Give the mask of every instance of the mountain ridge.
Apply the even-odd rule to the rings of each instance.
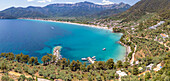
[[[10,16],[18,18],[24,17],[22,18],[27,18],[31,17],[32,18],[36,17],[41,18],[60,17],[77,17],[90,15],[94,14],[99,13],[102,11],[109,9],[121,9],[119,8],[126,10],[131,7],[129,6],[131,5],[123,3],[117,4],[102,5],[96,4],[90,2],[84,1],[86,2],[81,2],[73,4],[58,4],[60,3],[54,4],[50,4],[46,6],[42,7],[39,7],[29,6],[25,8],[21,7],[11,7],[2,11],[0,11],[0,17],[4,17],[5,19],[5,16],[1,14],[4,14]]]

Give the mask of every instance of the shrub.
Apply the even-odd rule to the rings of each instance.
[[[4,81],[8,81],[10,79],[8,75],[4,75],[6,76],[2,76],[1,80]]]

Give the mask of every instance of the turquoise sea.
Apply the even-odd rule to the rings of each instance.
[[[42,21],[34,20],[14,19],[1,19],[0,22],[0,53],[5,52],[12,52],[15,54],[21,53],[28,54],[28,55],[38,57],[39,61],[41,61],[41,57],[47,54],[48,53],[52,53],[52,49],[56,46],[62,46],[62,48],[61,53],[62,57],[67,58],[71,60],[81,60],[81,58],[88,57],[96,56],[97,61],[106,61],[110,58],[112,58],[116,61],[117,60],[121,60],[124,58],[125,54],[126,48],[117,43],[121,37],[123,35],[116,33],[111,33],[111,31],[107,30],[89,27],[85,26],[69,24],[56,22]],[[101,50],[106,47],[106,51]]]

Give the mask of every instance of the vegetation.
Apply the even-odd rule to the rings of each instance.
[[[21,59],[18,63],[18,55],[23,56],[28,56],[23,54],[18,54],[14,55],[14,56],[15,59],[11,60],[4,57],[3,56],[7,54],[10,54],[9,57],[13,56],[13,54],[11,53],[1,53],[0,64],[1,70],[3,70],[4,74],[4,75],[1,79],[4,79],[1,81],[6,81],[7,78],[9,80],[9,78],[7,74],[6,76],[5,73],[7,73],[10,71],[12,71],[23,74],[18,77],[18,80],[26,80],[30,81],[35,80],[35,76],[39,77],[43,77],[49,79],[53,79],[72,80],[113,80],[111,79],[118,80],[119,76],[116,72],[116,71],[120,70],[126,72],[126,73],[131,75],[131,76],[126,76],[122,77],[122,80],[129,79],[134,79],[134,77],[130,77],[133,76],[137,76],[141,73],[146,71],[145,70],[141,71],[138,70],[138,67],[144,66],[143,70],[144,69],[146,68],[146,64],[154,63],[153,60],[155,60],[151,58],[150,61],[146,59],[139,64],[131,66],[127,59],[125,62],[120,61],[122,60],[117,61],[117,63],[114,62],[113,59],[109,59],[109,60],[105,62],[99,61],[97,63],[97,61],[93,64],[86,65],[85,63],[81,63],[79,60],[75,61],[73,60],[70,64],[69,60],[68,60],[64,58],[60,60],[58,60],[56,64],[54,61],[53,63],[51,59],[47,59],[49,60],[47,64],[39,65],[35,64],[35,61],[33,61],[34,57],[27,59],[29,65],[28,65],[24,62],[24,59]],[[146,73],[145,78],[145,79],[150,80],[157,80],[161,78],[153,78],[156,77],[159,75],[163,74],[162,78],[160,79],[169,79],[169,77],[168,73],[170,69],[167,67],[170,67],[169,64],[169,58],[170,54],[168,51],[165,55],[164,53],[162,60],[161,60],[157,63],[161,63],[160,62],[164,65],[162,69],[161,70],[157,72],[153,72],[153,74],[149,73]],[[49,56],[47,57],[49,58],[51,54],[47,54],[45,57]],[[11,81],[13,81],[13,79],[10,79],[10,80]],[[26,76],[30,76],[31,77],[26,77]]]
[[[140,19],[143,15],[147,15],[146,14],[155,12],[159,13],[159,15],[166,19],[170,18],[169,12],[170,2],[169,0],[142,0],[140,1],[131,7],[131,8],[120,15],[120,18],[125,18],[124,22],[125,21],[136,20]]]

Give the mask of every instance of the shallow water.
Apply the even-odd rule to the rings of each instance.
[[[109,58],[113,58],[115,60],[119,60],[124,58],[125,54],[126,48],[117,43],[121,37],[121,34],[113,33],[112,33],[108,30],[93,28],[84,26],[54,22],[45,21],[31,20],[11,19],[7,19],[3,20],[0,20],[0,53],[5,52],[12,52],[16,54],[21,53],[27,54],[31,56],[35,56],[39,58],[39,61],[41,61],[41,57],[47,54],[48,53],[52,53],[52,49],[56,46],[60,45],[62,48],[61,55],[65,58],[67,58],[71,60],[81,60],[81,58],[85,57],[89,57],[96,56],[97,61],[105,61],[109,59]],[[101,50],[106,47],[106,51]]]

